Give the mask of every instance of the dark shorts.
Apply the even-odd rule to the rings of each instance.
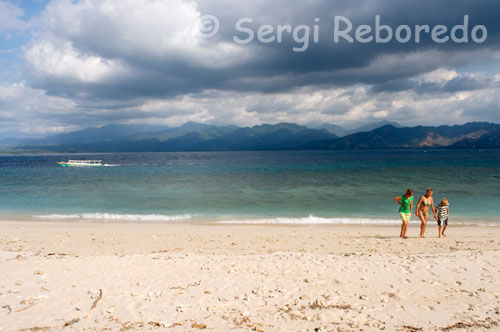
[[[447,218],[444,220],[443,221],[439,218],[438,219],[438,226],[441,226],[442,225],[442,221],[443,222],[445,226],[448,226],[448,218]]]

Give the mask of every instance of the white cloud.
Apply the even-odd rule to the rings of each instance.
[[[8,33],[26,28],[26,22],[22,18],[24,14],[22,9],[9,2],[4,1],[0,1],[0,36],[9,34]]]
[[[444,68],[440,68],[430,72],[420,75],[415,79],[419,80],[418,79],[428,82],[437,83],[441,83],[449,81],[455,78],[459,75],[457,71],[453,70],[449,70]]]
[[[193,3],[181,0],[158,1],[138,0],[84,0],[76,3],[68,0],[55,0],[48,5],[42,17],[44,27],[64,38],[81,42],[105,53],[125,54],[140,51],[152,54],[161,55],[172,49],[192,46],[194,42],[193,37],[197,34],[196,23],[199,15]]]
[[[9,85],[0,85],[0,119],[5,125],[0,132],[0,137],[8,136],[6,130],[21,132],[25,135],[43,135],[79,129],[90,126],[103,125],[110,122],[162,124],[172,126],[177,126],[189,121],[246,126],[258,125],[264,123],[294,122],[305,125],[314,125],[322,123],[333,123],[347,127],[351,127],[383,119],[389,119],[408,126],[417,125],[461,124],[467,121],[493,121],[500,122],[500,115],[495,117],[500,106],[497,87],[493,85],[475,91],[459,91],[455,93],[422,94],[412,90],[374,94],[370,90],[370,85],[357,85],[345,88],[319,88],[312,86],[295,89],[291,92],[269,94],[207,90],[201,93],[184,95],[169,99],[145,99],[132,104],[92,104],[86,109],[71,99],[49,96],[42,90],[30,88],[21,83]],[[441,71],[430,75],[452,80],[455,76]],[[430,78],[426,76],[422,80]]]
[[[148,118],[149,123],[161,122],[170,125],[179,125],[187,121],[196,121],[250,126],[265,123],[294,122],[306,125],[325,123],[333,123],[349,127],[383,119],[395,120],[404,125],[420,125],[460,124],[466,121],[500,121],[500,117],[492,118],[489,113],[479,114],[481,110],[500,109],[500,103],[495,96],[498,92],[494,86],[475,91],[464,91],[451,94],[421,94],[411,90],[386,94],[372,94],[368,85],[357,85],[349,88],[337,88],[319,89],[315,87],[306,87],[294,90],[289,93],[264,94],[256,93],[240,93],[216,91],[207,91],[201,94],[187,95],[169,100],[157,100],[146,103],[140,108],[145,117],[152,116]],[[455,75],[443,75],[453,80]],[[181,116],[184,111],[186,116]]]
[[[55,0],[50,3],[36,22],[40,30],[25,52],[26,61],[38,77],[56,77],[68,79],[72,78],[81,82],[101,82],[111,75],[116,79],[135,70],[144,70],[152,64],[160,67],[172,61],[190,61],[196,66],[211,68],[219,68],[229,66],[248,57],[235,44],[223,42],[207,47],[205,40],[200,37],[199,26],[200,14],[195,3],[187,0],[83,0],[75,3],[69,0]]]
[[[32,71],[31,74],[37,76],[53,77],[64,80],[75,81],[86,83],[99,82],[111,76],[125,71],[124,67],[118,60],[108,60],[92,54],[84,54],[80,53],[73,47],[71,43],[65,40],[58,40],[54,38],[51,40],[47,38],[32,45],[25,53],[25,57]]]
[[[47,96],[43,90],[33,89],[21,82],[13,84],[0,84],[0,121],[2,125],[0,128],[0,136],[5,137],[14,133],[17,136],[37,136],[71,130],[79,126],[72,123],[61,126],[54,118],[76,112],[76,104],[70,100],[62,98]]]

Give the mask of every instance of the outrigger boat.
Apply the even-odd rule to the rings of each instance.
[[[57,163],[60,165],[64,167],[89,167],[102,166],[102,160],[69,160],[66,162],[62,161]]]

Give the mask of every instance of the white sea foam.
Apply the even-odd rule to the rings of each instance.
[[[319,217],[311,215],[307,217],[288,218],[290,217],[236,219],[214,220],[210,218],[207,220],[198,216],[195,220],[212,222],[219,224],[263,224],[318,225],[322,224],[339,225],[401,225],[400,219],[368,218],[350,218],[346,217],[330,218]],[[90,213],[85,213],[81,214],[60,214],[38,215],[33,217],[37,218],[51,220],[87,220],[120,221],[146,221],[169,222],[193,220],[193,216],[188,214],[184,215],[137,214]],[[500,223],[480,221],[463,221],[459,220],[452,223],[458,225],[473,225],[499,227]],[[409,223],[419,225],[420,221],[414,217]]]
[[[284,217],[260,219],[247,219],[225,220],[217,221],[217,223],[232,224],[305,224],[303,225],[312,224],[388,224],[401,224],[401,221],[398,219],[386,219],[364,218],[326,218],[318,217],[311,215],[310,216],[301,218],[284,218]],[[419,221],[410,221],[410,223],[416,223]]]
[[[239,219],[219,220],[215,223],[226,224],[286,224],[309,225],[325,224],[338,225],[401,225],[401,219],[365,218],[350,218],[346,217],[342,218],[324,218],[311,215],[307,217],[297,218],[285,218],[285,217],[253,219]],[[465,226],[470,225],[483,226],[500,227],[500,222],[486,222],[478,220],[476,221],[470,221],[458,220],[451,223],[456,225]],[[417,218],[413,218],[409,223],[416,225],[420,224],[420,220]],[[433,220],[429,220],[428,225],[437,223]]]
[[[169,215],[149,214],[145,215],[127,214],[98,213],[86,213],[82,214],[55,214],[35,216],[38,218],[47,219],[71,219],[94,220],[113,220],[136,221],[174,221],[191,219],[191,215]]]

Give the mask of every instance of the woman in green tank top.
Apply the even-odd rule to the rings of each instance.
[[[413,189],[408,189],[404,195],[395,197],[394,199],[400,206],[399,211],[402,222],[400,237],[406,239],[407,237],[406,235],[408,227],[409,222],[412,214],[414,197],[413,196]]]

